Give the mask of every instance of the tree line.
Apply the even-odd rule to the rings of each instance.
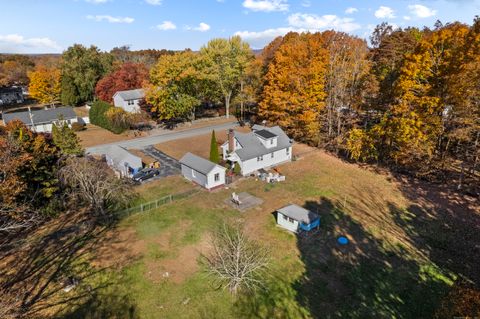
[[[329,31],[311,34],[291,33],[276,39],[265,48],[260,59],[264,66],[262,86],[259,96],[258,115],[272,124],[280,124],[295,139],[347,156],[353,160],[381,163],[395,170],[438,181],[455,180],[457,188],[476,193],[479,184],[480,128],[479,78],[480,74],[480,19],[476,18],[472,26],[456,22],[444,25],[438,22],[433,29],[425,28],[421,30],[416,28],[396,29],[386,24],[378,25],[370,39],[373,47],[369,48],[364,40],[339,32]]]

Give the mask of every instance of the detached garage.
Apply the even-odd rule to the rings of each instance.
[[[225,176],[226,168],[191,153],[186,153],[180,160],[182,174],[185,178],[198,184],[210,190],[221,186],[225,184]]]

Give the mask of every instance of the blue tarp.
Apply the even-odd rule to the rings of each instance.
[[[320,224],[320,220],[318,217],[317,219],[311,222],[310,224],[300,223],[300,228],[305,231],[309,231],[319,226]]]

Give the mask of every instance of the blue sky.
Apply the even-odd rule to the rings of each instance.
[[[189,48],[197,50],[210,39],[216,37],[226,37],[239,34],[255,48],[261,48],[276,36],[284,34],[289,31],[319,31],[330,29],[348,32],[366,38],[377,23],[385,21],[398,26],[432,26],[438,18],[443,22],[459,21],[471,24],[475,14],[480,14],[480,0],[375,0],[369,1],[359,0],[157,0],[0,0],[0,7],[3,14],[0,20],[0,53],[54,53],[61,52],[74,43],[80,43],[86,45],[94,44],[103,50],[109,50],[115,46],[130,45],[132,49],[180,49]]]

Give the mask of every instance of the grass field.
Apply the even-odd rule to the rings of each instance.
[[[229,189],[212,192],[201,191],[189,197],[144,214],[138,214],[123,220],[113,229],[107,230],[99,243],[84,256],[78,257],[71,271],[88,270],[81,283],[69,296],[74,301],[52,307],[59,318],[431,318],[441,299],[459,276],[478,282],[479,255],[471,253],[471,247],[480,247],[478,203],[417,183],[403,181],[346,163],[323,152],[296,144],[296,150],[301,159],[278,168],[287,176],[286,182],[272,186],[253,179],[240,180]],[[265,289],[254,294],[234,297],[212,285],[210,278],[204,274],[201,255],[209,253],[212,232],[227,221],[242,222],[248,235],[269,249],[272,261]],[[317,212],[321,218],[320,231],[312,236],[297,237],[275,226],[274,210],[288,203],[296,203]],[[195,187],[178,176],[145,185],[138,189],[141,199],[145,201]],[[265,200],[262,205],[244,213],[233,210],[222,202],[234,192],[246,191]],[[335,241],[342,234],[350,239],[350,245],[340,247]]]

